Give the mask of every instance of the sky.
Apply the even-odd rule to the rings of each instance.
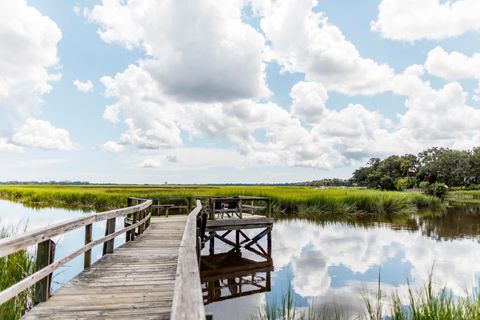
[[[480,0],[441,1],[437,0],[236,0],[227,1],[203,0],[106,0],[100,1],[0,0],[0,180],[79,180],[101,183],[282,183],[334,177],[347,178],[370,158],[417,152],[435,146],[469,150],[480,145]]]

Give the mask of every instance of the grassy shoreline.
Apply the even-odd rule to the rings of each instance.
[[[25,250],[21,250],[17,252],[0,258],[0,291],[9,287],[22,280],[33,273],[35,268],[35,263],[33,257]],[[0,319],[20,319],[31,303],[33,296],[33,288],[31,287],[0,306]],[[0,227],[0,239],[14,234],[13,230],[7,230]]]
[[[335,188],[322,190],[309,187],[275,186],[144,186],[137,185],[123,186],[61,186],[57,185],[39,186],[28,185],[22,186],[6,186],[0,186],[0,198],[23,203],[28,206],[43,207],[63,207],[90,210],[94,209],[98,211],[127,206],[127,196],[147,197],[192,196],[229,196],[233,195],[264,196],[272,198],[273,213],[287,212],[285,213],[336,215],[350,217],[391,217],[415,214],[419,208],[439,209],[443,207],[442,202],[436,198],[418,193],[409,193],[349,188]]]

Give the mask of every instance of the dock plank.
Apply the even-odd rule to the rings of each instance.
[[[34,308],[22,318],[27,320],[48,319],[169,319],[174,293],[175,279],[178,257],[178,252],[185,227],[187,216],[181,215],[167,217],[152,217],[150,227],[140,236],[133,241],[125,244],[110,254],[101,259],[57,291],[47,302],[41,303]]]

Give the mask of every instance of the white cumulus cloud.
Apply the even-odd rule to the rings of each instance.
[[[438,46],[429,52],[428,57],[425,63],[426,70],[431,74],[445,79],[449,81],[454,81],[471,78],[474,79],[480,79],[480,53],[477,53],[469,57],[459,52],[455,51],[448,53],[442,47]]]
[[[73,81],[73,83],[74,85],[79,92],[81,92],[85,93],[93,91],[93,88],[94,86],[91,80],[88,80],[83,82],[77,79]]]
[[[2,1],[0,13],[0,62],[0,108],[5,107],[22,116],[27,116],[37,110],[41,97],[52,90],[51,82],[59,79],[60,74],[50,73],[50,68],[58,65],[57,45],[62,35],[61,31],[51,19],[43,15],[36,9],[30,6],[23,0],[16,1]]]
[[[325,105],[328,98],[328,94],[324,87],[320,83],[314,82],[308,82],[300,81],[292,87],[290,94],[293,100],[291,112],[304,121],[308,123],[314,123],[320,121],[325,110]]]
[[[272,56],[286,71],[304,73],[307,79],[321,82],[326,89],[335,91],[350,95],[371,95],[388,90],[388,86],[394,75],[393,69],[385,64],[380,64],[371,59],[362,57],[354,45],[346,39],[340,29],[328,21],[324,14],[312,11],[318,2],[314,0],[307,1],[287,0],[277,1],[261,21],[261,26],[267,38],[271,42]]]
[[[139,167],[144,168],[158,168],[162,167],[162,163],[160,160],[154,159],[146,159],[141,162],[140,161]]]
[[[111,0],[95,6],[88,12],[88,18],[100,25],[98,32],[105,42],[117,42],[129,48],[138,47],[144,50],[148,57],[140,66],[153,77],[163,92],[183,100],[198,101],[228,101],[236,99],[261,97],[270,94],[265,82],[265,66],[263,62],[264,37],[252,27],[242,21],[242,3],[238,1],[231,1],[220,4],[213,0],[199,1],[176,1],[172,0],[160,2],[153,0],[146,1],[134,0],[126,2]]]
[[[480,2],[477,0],[463,0],[451,1],[429,0],[382,0],[379,5],[379,11],[377,20],[371,22],[371,30],[381,33],[383,37],[394,40],[405,41],[412,41],[424,39],[440,40],[453,37],[458,36],[468,31],[480,31],[480,21],[479,17],[480,7]]]
[[[479,111],[466,103],[466,93],[459,83],[452,82],[437,90],[422,78],[426,72],[441,75],[449,80],[465,77],[466,69],[454,67],[450,69],[434,59],[441,49],[434,49],[424,65],[412,65],[399,75],[389,66],[360,55],[353,43],[347,40],[341,30],[315,9],[317,0],[248,1],[260,23],[263,35],[242,21],[242,6],[247,2],[237,1],[215,6],[209,1],[188,3],[191,8],[185,12],[185,3],[169,1],[162,2],[133,0],[128,2],[109,0],[88,10],[88,18],[99,24],[99,33],[103,40],[142,50],[147,56],[114,75],[101,77],[106,96],[116,100],[104,110],[103,118],[112,123],[122,123],[127,127],[116,143],[120,146],[131,145],[143,149],[142,154],[164,154],[161,158],[135,159],[135,166],[147,167],[172,166],[165,156],[184,149],[184,139],[206,138],[232,141],[231,157],[241,158],[239,166],[258,164],[297,166],[329,170],[335,167],[361,164],[365,158],[396,153],[415,153],[426,147],[472,145],[475,139],[475,124],[467,119],[479,120]],[[265,80],[265,61],[277,61],[284,72],[301,73],[306,76],[291,88],[292,105],[283,107],[269,100]],[[389,92],[405,98],[405,108],[395,117],[388,117],[379,110],[374,111],[365,103],[349,103],[333,108],[328,101],[331,92],[368,96]],[[179,21],[190,21],[197,27],[174,28],[170,22],[172,16]],[[186,162],[189,157],[179,156],[176,165],[195,166]],[[469,62],[474,56],[466,58]]]
[[[23,152],[23,148],[20,147],[11,143],[5,138],[0,137],[0,152],[3,153],[18,153]]]
[[[124,146],[113,141],[108,141],[106,142],[100,146],[100,149],[107,152],[114,153],[118,153],[124,150]]]
[[[74,148],[74,144],[70,140],[69,134],[67,130],[59,128],[56,128],[46,121],[29,118],[18,129],[12,137],[12,142],[21,146],[37,148],[47,150],[70,150]]]

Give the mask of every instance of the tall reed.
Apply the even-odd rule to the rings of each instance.
[[[0,291],[5,289],[13,285],[34,272],[34,260],[25,249],[4,257],[0,257]],[[11,320],[20,319],[32,302],[33,292],[31,288],[24,291],[16,297],[1,305],[0,306],[0,319],[6,319]],[[0,229],[0,238],[8,237],[14,233],[10,230]]]
[[[407,300],[403,300],[396,290],[388,299],[382,288],[379,275],[378,284],[373,296],[365,291],[362,294],[365,310],[363,314],[354,315],[344,319],[366,320],[480,320],[480,291],[466,292],[465,297],[457,297],[448,288],[435,289],[432,280],[432,274],[430,274],[427,282],[421,290],[415,290],[409,286]],[[317,309],[311,306],[304,308],[298,307],[292,299],[293,291],[289,288],[280,306],[276,306],[273,302],[267,299],[267,303],[259,308],[251,318],[257,320],[322,320],[331,319],[338,320],[343,319],[341,315],[342,310],[336,309],[329,313],[325,307]]]

